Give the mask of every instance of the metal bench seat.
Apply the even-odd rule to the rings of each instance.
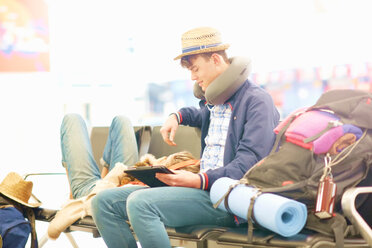
[[[184,245],[190,247],[194,247],[198,248],[207,247],[206,243],[208,239],[209,240],[214,240],[222,233],[227,230],[226,228],[214,226],[209,226],[202,225],[198,226],[187,226],[180,228],[175,228],[167,227],[166,229],[171,241],[175,246]],[[69,233],[76,231],[91,232],[94,238],[100,237],[100,234],[91,216],[87,216],[84,218],[79,220],[74,223],[63,232],[67,234],[69,239],[74,239]],[[58,210],[52,209],[40,208],[36,208],[34,212],[35,212],[35,217],[37,221],[51,222]],[[47,241],[47,237],[44,235],[39,241],[39,246],[42,247]]]
[[[269,231],[258,229],[254,230],[253,240],[251,244],[247,242],[247,228],[234,228],[228,230],[220,235],[217,239],[217,244],[221,245],[225,245],[225,247],[294,247],[300,247],[304,248],[311,247],[318,247],[328,248],[335,247],[335,243],[333,237],[331,237],[308,230],[302,230],[301,232],[294,236],[287,238],[274,234]],[[360,236],[352,237],[345,238],[344,243],[344,248],[369,247],[365,240]]]

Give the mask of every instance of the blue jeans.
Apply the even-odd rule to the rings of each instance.
[[[74,198],[79,198],[88,195],[95,185],[97,180],[101,178],[99,168],[95,162],[89,137],[86,125],[83,119],[78,114],[69,114],[64,117],[61,127],[61,139],[62,161],[63,166],[67,169],[68,176],[72,194]],[[118,161],[130,166],[138,161],[138,157],[137,144],[132,125],[128,118],[121,116],[117,116],[112,121],[103,154],[103,161],[110,171]]]
[[[101,192],[93,199],[92,204],[93,217],[100,232],[108,247],[113,248],[133,248],[137,247],[135,240],[125,220],[129,220],[137,236],[142,248],[167,248],[171,247],[165,226],[172,227],[179,227],[191,225],[204,225],[235,226],[234,216],[223,210],[213,208],[208,192],[199,189],[180,187],[167,187],[149,188],[138,186],[125,187],[110,189]]]

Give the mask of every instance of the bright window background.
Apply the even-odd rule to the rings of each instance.
[[[179,66],[179,62],[172,59],[180,53],[180,38],[183,32],[197,26],[212,26],[221,30],[225,42],[230,43],[229,56],[249,56],[253,62],[253,74],[263,75],[269,72],[294,68],[328,67],[345,64],[356,65],[372,61],[370,18],[371,1],[367,0],[254,0],[208,1],[190,0],[186,1],[164,0],[155,1],[87,0],[48,0],[50,41],[50,72],[24,73],[0,73],[0,98],[1,114],[0,143],[2,166],[1,178],[11,169],[22,173],[34,171],[60,170],[59,127],[64,114],[72,112],[81,113],[90,126],[108,126],[115,115],[123,114],[129,116],[135,125],[148,124],[161,124],[170,112],[185,104],[197,104],[171,94],[162,94],[161,85],[171,85],[180,91],[192,89],[188,72]],[[149,100],[149,89],[158,89],[160,98],[166,99],[159,113]]]

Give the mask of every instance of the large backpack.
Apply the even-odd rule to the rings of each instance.
[[[34,213],[32,209],[9,199],[5,199],[0,196],[0,248],[24,248],[30,236],[30,248],[37,248],[38,244],[35,226],[35,217]]]
[[[307,108],[296,111],[284,120],[276,129],[277,139],[271,153],[251,168],[240,181],[240,184],[254,185],[262,192],[268,192],[278,194],[305,203],[308,209],[308,218],[305,228],[314,230],[335,237],[337,247],[342,247],[344,237],[349,229],[340,207],[340,203],[342,195],[346,189],[356,186],[361,183],[365,185],[371,185],[372,172],[368,178],[372,162],[372,95],[367,92],[355,90],[334,90],[324,93],[312,107]],[[331,174],[337,186],[337,191],[335,197],[335,209],[336,213],[331,219],[320,219],[313,214],[317,196],[319,182],[327,173]],[[357,141],[343,149],[334,155],[327,155],[327,151],[315,147],[317,141],[328,147],[333,144],[327,144],[327,141],[334,142],[333,138],[336,128],[341,126],[346,133],[356,131],[358,137]],[[316,126],[319,130],[315,133],[311,133],[309,129],[314,129],[314,125],[318,125],[318,120],[329,114],[337,119],[324,124],[320,129]],[[325,168],[325,158],[329,163],[328,169]],[[252,229],[252,222],[248,218],[249,228]],[[308,133],[310,137],[300,136]],[[358,204],[362,204],[364,199],[361,199]],[[323,117],[318,117],[319,112]],[[304,120],[310,122],[304,124]],[[300,135],[296,131],[301,130]]]

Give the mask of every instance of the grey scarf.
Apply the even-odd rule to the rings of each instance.
[[[242,57],[234,57],[230,59],[230,63],[229,67],[210,84],[207,88],[205,92],[202,89],[196,82],[194,88],[194,96],[200,99],[206,100],[208,104],[215,105],[222,104],[226,102],[239,88],[245,81],[250,73],[251,69],[251,62],[249,59]]]

